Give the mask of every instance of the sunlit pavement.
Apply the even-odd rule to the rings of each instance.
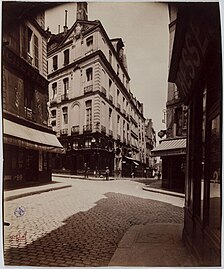
[[[5,265],[56,266],[107,266],[109,263],[120,241],[125,233],[131,226],[158,223],[183,223],[183,211],[184,199],[161,194],[153,193],[142,190],[143,184],[128,180],[96,181],[64,178],[58,180],[72,185],[72,187],[33,195],[5,202],[5,221],[10,223],[10,226],[6,226],[4,235],[5,245]]]

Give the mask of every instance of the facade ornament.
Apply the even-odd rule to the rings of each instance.
[[[75,38],[78,39],[81,37],[82,39],[82,31],[83,27],[78,23],[75,28]]]

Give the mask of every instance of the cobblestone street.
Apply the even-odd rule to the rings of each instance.
[[[133,225],[157,223],[183,223],[183,199],[173,197],[169,198],[163,195],[155,194],[142,190],[143,184],[127,180],[99,181],[63,179],[73,185],[72,187],[48,192],[25,197],[6,202],[4,208],[5,221],[10,223],[10,226],[5,226],[4,232],[5,265],[41,266],[107,266],[125,232]],[[23,210],[18,215],[18,208]]]

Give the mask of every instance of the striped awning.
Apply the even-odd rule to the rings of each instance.
[[[22,147],[42,150],[52,152],[56,152],[61,153],[63,148],[61,144],[57,138],[55,134],[45,132],[28,127],[14,122],[6,119],[3,119],[3,127],[4,139],[4,143],[9,144],[11,144]]]
[[[154,149],[151,151],[152,155],[152,157],[156,157],[174,155],[182,155],[186,154],[186,138],[181,138],[183,139],[177,139],[161,140],[159,145]]]

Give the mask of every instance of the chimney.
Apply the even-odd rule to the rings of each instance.
[[[88,6],[87,2],[77,2],[77,20],[88,20],[88,19],[87,4]]]
[[[66,33],[68,29],[67,24],[67,12],[69,11],[65,10],[65,22],[64,29],[64,33]]]

